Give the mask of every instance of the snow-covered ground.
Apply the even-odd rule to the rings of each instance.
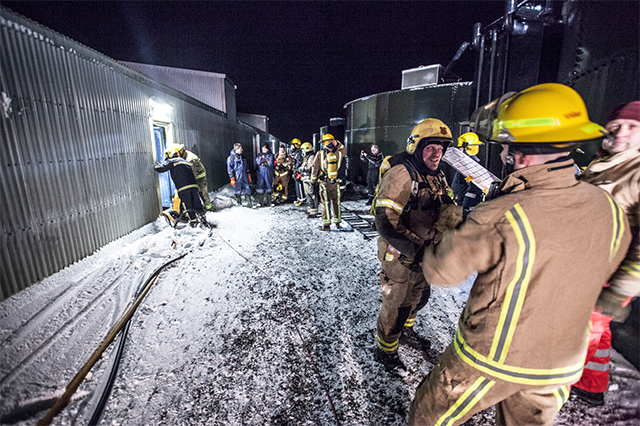
[[[372,358],[377,314],[381,304],[375,239],[366,241],[358,232],[323,232],[316,229],[319,219],[307,219],[302,210],[290,204],[258,210],[232,206],[206,216],[216,229],[195,228],[171,229],[162,218],[109,245],[0,304],[0,423],[35,424],[84,364],[125,310],[139,287],[160,265],[186,252],[187,256],[164,269],[134,316],[115,385],[100,424],[166,425],[404,425],[415,389],[451,340],[473,278],[455,288],[434,288],[429,303],[419,315],[415,330],[432,341],[432,351],[426,355],[402,346],[399,351],[410,372],[405,378],[391,376]],[[640,373],[615,352],[605,407],[591,408],[572,397],[558,415],[555,425],[640,425],[638,404],[640,399]],[[55,418],[54,424],[88,424],[115,355],[113,343],[78,389],[68,406]],[[492,410],[475,415],[467,424],[494,425]],[[365,212],[364,200],[344,202],[350,210]],[[219,206],[230,203],[228,188],[215,195]]]

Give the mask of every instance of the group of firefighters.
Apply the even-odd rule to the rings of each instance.
[[[417,312],[427,304],[431,285],[456,285],[477,272],[453,340],[416,391],[409,415],[409,425],[458,425],[486,408],[496,405],[496,424],[529,424],[550,425],[570,393],[593,405],[602,405],[608,384],[608,367],[611,342],[610,321],[624,321],[629,313],[631,299],[640,293],[640,101],[617,106],[607,119],[606,128],[590,121],[583,99],[572,88],[551,82],[508,94],[478,109],[472,118],[475,131],[486,141],[502,145],[502,161],[513,169],[501,183],[498,192],[479,204],[476,190],[459,195],[459,206],[438,165],[453,138],[450,129],[442,121],[430,117],[417,125],[409,137],[405,152],[385,160],[374,206],[376,227],[379,233],[378,257],[382,265],[381,280],[382,306],[378,315],[375,357],[390,372],[404,376],[407,368],[398,355],[399,344],[427,351],[431,343],[413,330]],[[581,173],[568,153],[582,143],[601,141],[599,156]],[[470,157],[478,152],[472,147],[480,142],[472,138],[461,142]]]
[[[295,205],[300,206],[307,205],[307,216],[316,218],[319,206],[323,222],[318,228],[329,232],[332,223],[339,229],[341,222],[341,196],[346,184],[346,147],[331,134],[325,134],[321,141],[323,149],[316,153],[309,142],[302,143],[298,137],[292,140],[293,150],[288,154],[285,145],[280,145],[278,153],[274,155],[271,151],[269,144],[264,144],[256,158],[257,174],[256,193],[259,206],[270,206],[286,202],[289,197],[289,183],[292,176],[294,178],[296,195]],[[251,176],[247,160],[242,156],[243,146],[236,142],[227,160],[227,170],[238,205],[253,207],[250,188]]]
[[[428,352],[431,343],[413,331],[418,311],[428,304],[431,285],[449,286],[461,283],[473,273],[477,274],[452,342],[417,389],[409,414],[409,425],[458,425],[486,408],[496,405],[496,424],[551,424],[571,391],[592,405],[602,405],[608,385],[608,367],[611,342],[610,321],[624,322],[629,313],[631,299],[640,293],[640,101],[623,104],[613,109],[604,127],[590,121],[583,99],[573,88],[550,82],[505,95],[478,109],[471,119],[474,132],[461,135],[458,145],[473,159],[483,141],[502,145],[501,159],[510,171],[496,193],[486,194],[463,177],[454,179],[455,196],[439,164],[454,139],[448,126],[437,118],[426,118],[413,129],[404,152],[385,158],[374,144],[369,155],[362,150],[360,160],[368,162],[368,191],[377,230],[382,304],[377,320],[377,343],[373,355],[391,374],[406,375],[406,367],[398,354],[399,344]],[[258,181],[256,188],[260,205],[287,201],[290,174],[296,181],[296,205],[307,204],[310,216],[322,211],[321,231],[340,226],[340,198],[345,184],[346,148],[329,133],[322,138],[323,149],[314,154],[312,144],[295,139],[291,155],[282,145],[275,156],[266,143],[256,159]],[[235,144],[227,161],[227,169],[239,203],[251,204],[251,176],[240,144]],[[601,142],[598,157],[581,172],[568,154],[584,142]],[[203,170],[178,189],[181,199],[197,201],[197,189],[210,207]],[[176,172],[193,158],[182,146],[155,170]]]

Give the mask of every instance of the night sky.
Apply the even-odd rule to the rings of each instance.
[[[1,1],[2,5],[117,60],[222,73],[237,85],[236,97],[238,111],[269,116],[270,133],[286,141],[296,137],[307,141],[334,117],[343,117],[343,104],[364,96],[400,89],[402,70],[439,63],[446,67],[464,41],[471,41],[474,23],[479,22],[486,26],[504,14],[505,1],[350,1],[336,2],[314,1],[269,1],[265,2],[193,1],[174,2],[164,1],[75,1],[71,2]],[[474,53],[469,49],[451,70],[465,81],[473,78]]]

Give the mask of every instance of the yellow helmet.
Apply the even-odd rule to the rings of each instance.
[[[568,149],[574,144],[603,138],[606,133],[603,127],[590,121],[584,101],[574,89],[558,83],[545,83],[528,88],[498,103],[497,116],[493,121],[493,127],[489,141],[506,144],[546,145],[561,149]]]
[[[474,156],[478,154],[479,150],[479,146],[483,144],[480,140],[477,134],[472,132],[467,132],[458,137],[458,142],[457,147],[462,147],[466,153],[470,156]]]
[[[301,146],[302,151],[306,153],[311,152],[313,151],[313,147],[311,143],[309,142],[303,142]]]
[[[294,138],[291,142],[294,146],[296,148],[300,148],[301,144],[302,143],[300,139],[296,138]]]
[[[324,135],[321,140],[322,145],[328,145],[334,140],[335,140],[334,136],[331,134],[328,133]]]
[[[179,156],[180,154],[180,149],[179,145],[174,145],[167,147],[164,152],[164,155],[165,159],[174,158]],[[184,148],[185,147],[181,148],[184,149]]]
[[[427,118],[420,122],[412,131],[407,141],[406,151],[410,154],[415,153],[420,141],[426,138],[432,139],[434,141],[439,141],[445,150],[448,145],[452,140],[452,135],[448,126],[439,119],[431,118]]]

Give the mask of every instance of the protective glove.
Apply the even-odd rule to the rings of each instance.
[[[631,312],[630,302],[633,296],[627,296],[616,293],[608,287],[607,287],[602,290],[598,299],[596,302],[596,310],[600,312],[604,315],[612,317],[614,322],[624,322]]]
[[[230,180],[231,185],[234,186],[236,185],[236,179],[232,177]]]
[[[248,176],[248,179],[249,183],[252,183],[252,179],[251,174],[246,175]]]

